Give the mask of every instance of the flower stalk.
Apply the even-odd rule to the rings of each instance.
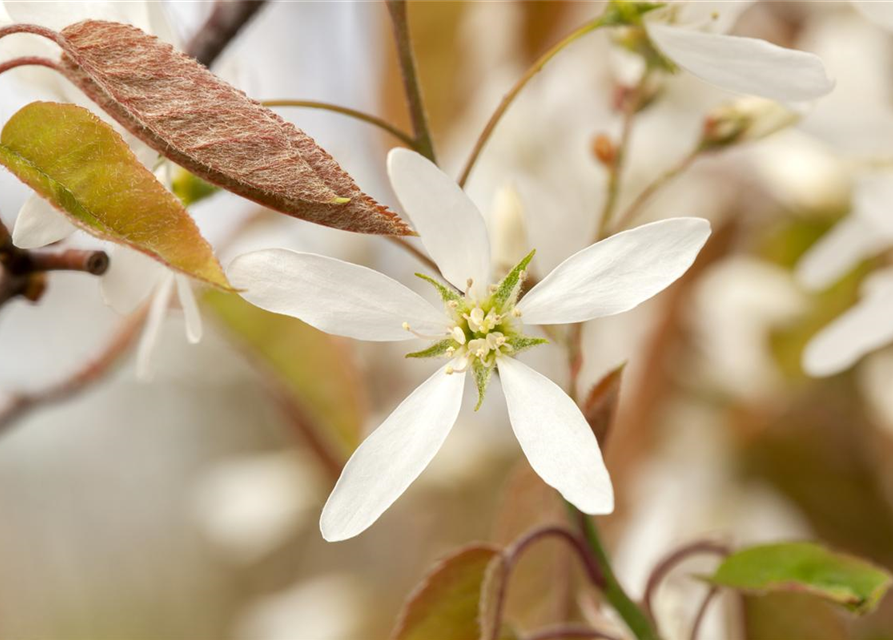
[[[406,0],[387,0],[387,6],[391,19],[400,68],[408,107],[414,135],[414,142],[412,148],[436,163],[434,147],[422,94],[421,86],[415,58],[413,51],[408,21]]]

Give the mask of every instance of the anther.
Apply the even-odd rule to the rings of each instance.
[[[516,307],[514,308],[513,308],[511,312],[512,316],[516,318],[521,318],[522,314],[521,310]]]

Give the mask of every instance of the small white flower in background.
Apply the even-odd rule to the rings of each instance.
[[[262,250],[237,257],[227,271],[234,286],[245,290],[244,297],[261,308],[293,316],[331,334],[372,341],[399,341],[421,336],[433,345],[408,357],[445,357],[449,362],[422,384],[366,439],[349,460],[321,515],[321,534],[330,542],[354,537],[370,526],[413,482],[439,450],[457,418],[462,401],[466,372],[472,370],[481,402],[493,372],[498,370],[513,430],[534,471],[584,513],[603,514],[613,511],[613,488],[594,435],[574,401],[553,382],[515,359],[516,354],[547,341],[525,335],[523,326],[575,323],[628,311],[670,285],[689,268],[711,232],[708,221],[696,218],[668,219],[623,232],[588,247],[567,259],[517,301],[532,251],[499,284],[491,285],[491,246],[483,218],[463,191],[433,164],[414,152],[396,148],[388,156],[388,170],[394,191],[427,250],[452,288],[420,273],[440,294],[444,305],[438,309],[407,287],[371,269],[322,256],[279,249]]]
[[[284,543],[293,534],[311,521],[310,513],[318,507],[319,481],[313,472],[313,464],[309,457],[297,451],[285,450],[249,455],[217,462],[200,477],[195,488],[194,503],[197,523],[204,535],[225,553],[227,558],[243,564],[249,564],[261,559]]]
[[[832,91],[834,84],[828,77],[820,59],[812,54],[775,45],[760,39],[726,35],[743,11],[749,6],[751,2],[683,1],[669,3],[664,7],[644,14],[643,23],[651,42],[672,62],[706,82],[736,93],[755,95],[783,102],[793,103],[814,100]]]
[[[872,274],[863,284],[859,302],[823,329],[807,344],[802,357],[802,366],[807,373],[814,376],[827,376],[847,369],[867,354],[893,342],[893,268],[887,268]]]
[[[851,213],[838,223],[801,258],[796,270],[797,279],[809,289],[820,290],[832,284],[864,260],[872,257],[893,245],[893,176],[872,176],[861,180],[855,188]],[[807,373],[814,376],[827,376],[844,370],[872,351],[893,342],[893,269],[883,269],[868,278],[862,288],[860,302],[820,331],[809,343],[803,353],[802,366]]]
[[[138,378],[145,381],[151,380],[153,373],[151,362],[161,329],[175,289],[186,320],[186,335],[189,342],[195,344],[202,338],[202,322],[190,278],[178,273],[137,251],[114,244],[109,250],[110,260],[108,271],[101,277],[100,288],[104,301],[116,311],[126,315],[134,312],[144,302],[149,301],[148,314],[137,351],[136,369]],[[78,229],[61,213],[37,195],[32,195],[19,212],[12,232],[14,245],[23,249],[40,248],[67,238]],[[166,177],[167,171],[160,171],[160,177]]]

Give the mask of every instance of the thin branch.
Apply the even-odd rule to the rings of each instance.
[[[387,0],[387,6],[391,19],[404,88],[415,140],[413,147],[432,161],[436,162],[434,147],[423,99],[419,77],[411,40],[407,14],[407,5],[406,0]]]
[[[436,263],[428,256],[404,238],[393,236],[385,236],[387,239],[412,255],[417,259],[435,272],[440,274],[440,270]]]
[[[66,271],[79,271],[98,276],[106,272],[110,263],[108,254],[103,251],[77,250],[68,250],[54,253],[46,252],[28,252],[28,260],[31,270],[40,272],[65,270]]]
[[[694,620],[690,636],[690,640],[697,640],[704,619],[709,606],[720,590],[716,587],[711,587],[707,594],[705,596],[699,608]]]
[[[206,22],[187,45],[185,50],[187,54],[209,68],[230,43],[265,4],[267,0],[218,0]]]
[[[480,155],[506,111],[523,89],[543,68],[552,58],[569,45],[584,35],[605,25],[601,16],[578,28],[563,39],[538,59],[515,84],[504,97],[490,118],[476,142],[458,180],[458,184],[464,187]]]
[[[650,74],[646,71],[635,86],[622,98],[622,118],[621,133],[610,163],[606,198],[599,219],[596,235],[593,241],[598,241],[605,237],[609,229],[619,196],[624,161],[629,147],[635,116],[642,106]]]
[[[648,579],[643,597],[643,607],[650,618],[654,621],[653,601],[657,590],[671,571],[682,562],[695,555],[716,555],[722,557],[729,555],[731,549],[724,543],[711,540],[699,540],[683,546],[669,554],[656,565]]]
[[[60,33],[44,27],[36,25],[21,23],[17,23],[0,28],[0,38],[14,34],[29,34],[38,35],[48,39],[61,46],[64,39]]]
[[[50,59],[37,56],[27,56],[13,59],[0,64],[0,75],[13,69],[24,66],[41,66],[49,68],[60,73],[64,73],[56,61]]]
[[[635,199],[618,219],[614,226],[616,230],[621,230],[629,225],[641,211],[643,207],[654,195],[687,170],[702,153],[701,147],[695,149],[685,156],[677,163],[650,183]]]
[[[583,626],[575,625],[562,625],[541,630],[533,633],[525,637],[525,640],[556,640],[587,639],[618,640],[617,637],[601,631]]]
[[[383,130],[416,150],[417,145],[412,136],[381,118],[361,111],[325,102],[305,100],[266,100],[261,103],[267,107],[291,107],[317,109],[334,112],[366,122]]]
[[[87,389],[104,378],[122,358],[138,336],[147,312],[147,306],[126,319],[122,327],[99,355],[68,378],[41,391],[30,393],[19,393],[12,396],[0,411],[0,434],[6,433],[14,424],[36,408],[61,402]]]
[[[581,562],[590,581],[600,588],[605,586],[605,580],[598,565],[590,553],[585,541],[578,535],[565,527],[553,525],[541,527],[533,530],[521,537],[503,552],[504,570],[502,578],[498,588],[494,605],[492,632],[491,637],[485,640],[498,640],[502,625],[502,621],[508,590],[508,586],[513,570],[522,556],[530,546],[542,540],[550,538],[557,538],[567,543],[575,551]],[[575,636],[579,637],[608,637],[606,636]]]

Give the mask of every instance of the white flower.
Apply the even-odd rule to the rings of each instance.
[[[524,335],[522,326],[574,323],[628,311],[662,290],[686,272],[709,235],[709,222],[699,218],[680,218],[661,221],[624,232],[593,245],[568,258],[518,302],[518,294],[531,253],[497,285],[488,286],[491,277],[490,242],[482,216],[461,189],[433,164],[411,150],[395,149],[388,156],[388,169],[393,188],[428,252],[453,289],[423,275],[441,294],[444,304],[439,309],[403,285],[371,269],[322,256],[279,249],[262,250],[237,257],[229,267],[229,278],[248,301],[268,310],[293,316],[329,333],[370,341],[396,341],[426,336],[434,344],[411,357],[442,356],[450,361],[420,386],[363,442],[348,462],[323,511],[320,524],[323,537],[331,541],[347,539],[364,531],[407,489],[438,451],[459,415],[467,370],[473,371],[481,398],[493,371],[498,371],[514,432],[533,469],[570,502],[586,513],[601,514],[613,511],[613,490],[596,439],[577,405],[556,384],[513,357],[519,352],[546,341]]]
[[[835,84],[828,78],[820,58],[812,54],[775,45],[760,39],[726,35],[740,14],[749,6],[750,2],[683,2],[670,2],[666,7],[646,13],[643,17],[643,23],[650,39],[663,54],[677,65],[703,80],[724,89],[738,93],[755,95],[783,102],[799,102],[813,100],[830,92]]]
[[[893,268],[888,268],[872,274],[862,286],[862,299],[854,306],[819,332],[807,345],[803,353],[802,366],[807,373],[814,376],[827,376],[847,369],[868,353],[893,342]]]
[[[137,351],[137,376],[142,380],[150,380],[152,376],[151,359],[175,288],[186,322],[186,336],[190,343],[198,343],[202,336],[202,321],[189,278],[134,250],[118,245],[111,247],[109,270],[101,277],[100,288],[104,301],[119,313],[131,314],[144,302],[150,299],[148,315]],[[37,195],[32,195],[19,212],[13,230],[13,244],[22,249],[40,248],[67,238],[78,229],[66,217]]]
[[[850,214],[838,223],[804,254],[797,266],[796,275],[799,281],[809,289],[820,290],[832,284],[863,260],[873,257],[893,244],[893,218],[890,204],[893,200],[893,177],[886,175],[864,177],[855,186]]]
[[[893,199],[893,180],[888,176],[873,176],[862,180],[856,185],[851,213],[828,232],[800,259],[796,273],[798,280],[810,289],[823,289],[839,279],[863,260],[870,258],[893,245],[893,219],[890,215],[890,203]],[[802,366],[807,373],[814,376],[826,376],[845,370],[868,353],[893,341],[893,270],[886,269],[873,274],[862,287],[862,298],[856,305],[819,332],[809,343],[803,353]]]

